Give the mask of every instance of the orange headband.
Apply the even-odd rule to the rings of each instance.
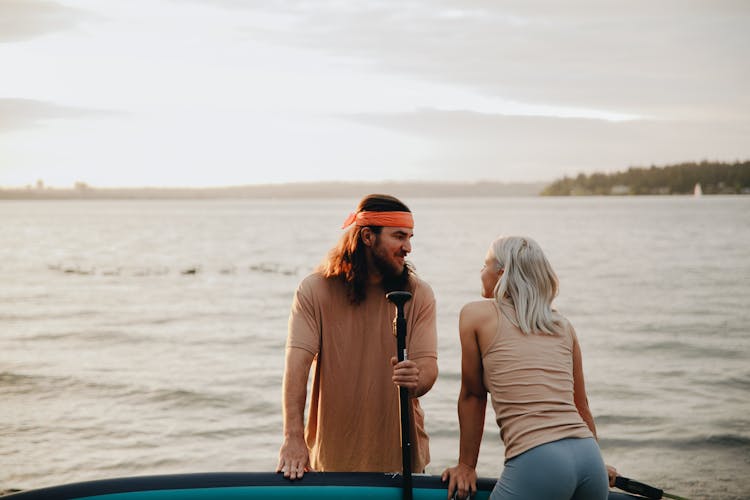
[[[351,213],[342,226],[342,229],[346,228],[356,222],[356,226],[373,226],[396,227],[401,227],[414,228],[414,222],[411,212],[399,211],[386,211],[382,212],[372,211],[363,211],[356,213]]]

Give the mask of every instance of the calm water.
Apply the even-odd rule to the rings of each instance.
[[[207,471],[271,471],[275,466],[281,432],[280,393],[287,316],[295,284],[319,262],[341,232],[338,228],[358,199],[345,200],[251,201],[136,201],[0,202],[0,489],[40,487],[65,482],[126,475]],[[460,382],[457,318],[462,303],[478,298],[480,268],[488,244],[497,234],[525,234],[538,239],[562,279],[557,307],[571,319],[581,340],[588,391],[606,461],[628,476],[692,498],[749,498],[750,491],[750,197],[718,197],[462,199],[407,199],[417,219],[412,258],[420,275],[433,285],[438,301],[440,379],[424,401],[433,460],[427,471],[437,475],[457,458],[458,432],[455,404]],[[494,418],[488,415],[478,472],[495,477],[501,472],[502,451]]]

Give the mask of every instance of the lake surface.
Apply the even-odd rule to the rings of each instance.
[[[127,475],[211,471],[273,471],[281,438],[280,392],[289,306],[297,283],[319,263],[341,233],[339,227],[360,196],[348,200],[6,201],[0,203],[0,489],[41,487],[66,482]],[[419,274],[431,284],[437,297],[440,378],[423,400],[433,459],[426,472],[439,475],[458,455],[456,400],[460,384],[460,349],[457,333],[458,312],[465,302],[479,298],[479,272],[489,242],[499,234],[524,234],[539,241],[562,281],[556,305],[575,325],[582,346],[588,393],[605,460],[627,476],[691,498],[748,499],[750,488],[750,197],[667,197],[407,199],[416,221],[411,258]],[[493,415],[488,414],[478,469],[481,476],[497,477],[502,469],[502,448]]]

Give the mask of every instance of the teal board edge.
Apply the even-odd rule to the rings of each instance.
[[[403,478],[397,474],[369,473],[307,473],[301,480],[291,481],[277,473],[263,472],[211,472],[203,473],[123,477],[80,482],[23,491],[6,496],[3,500],[99,500],[183,500],[294,499],[298,498],[315,499],[399,500],[403,498],[402,485]],[[447,500],[447,485],[437,476],[419,474],[413,476],[413,500]],[[477,482],[478,490],[471,500],[488,500],[496,480],[480,477]],[[609,492],[609,500],[629,500],[641,498],[622,493]]]
[[[193,500],[216,499],[259,499],[324,498],[333,499],[344,498],[396,500],[402,498],[403,478],[398,474],[368,473],[308,473],[301,479],[293,481],[284,478],[282,474],[263,472],[210,472],[164,475],[123,477],[72,483],[24,491],[4,497],[10,500],[165,500],[180,499]],[[447,485],[437,476],[419,474],[413,476],[414,500],[447,499]],[[494,485],[494,480],[480,479],[478,483],[479,495],[474,497],[478,500],[486,500]]]
[[[244,487],[206,488],[144,491],[101,495],[86,497],[80,500],[205,500],[209,498],[213,499],[234,500],[263,498],[268,499],[326,499],[349,498],[361,500],[402,500],[402,489],[393,487],[357,486],[300,486],[296,487],[254,486]],[[446,491],[433,489],[413,489],[414,500],[447,500]],[[471,498],[478,500],[488,500],[489,492],[484,491]]]

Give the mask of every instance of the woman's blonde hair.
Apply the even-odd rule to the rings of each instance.
[[[564,319],[561,315],[552,309],[551,305],[558,292],[558,278],[539,245],[531,238],[510,236],[497,238],[490,246],[490,250],[497,262],[498,267],[504,271],[494,290],[494,296],[500,306],[503,298],[507,297],[511,300],[516,313],[516,318],[507,317],[526,334],[539,332],[554,335],[562,332]]]

